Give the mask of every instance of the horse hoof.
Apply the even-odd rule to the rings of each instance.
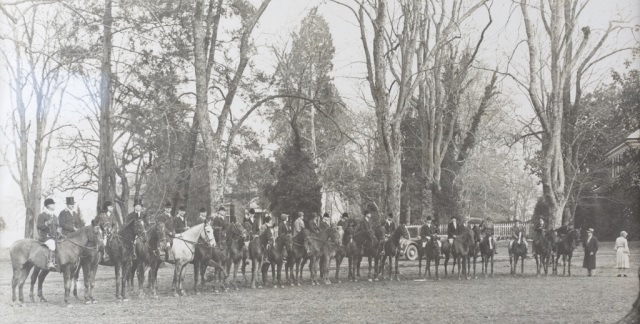
[[[126,302],[130,301],[129,300],[128,298],[125,298],[121,301]]]
[[[116,301],[116,303],[119,303],[123,301],[119,298],[117,298]]]
[[[201,295],[201,293],[197,291],[195,293],[196,297],[197,296]],[[217,293],[217,291],[215,291],[213,292]]]
[[[91,303],[91,301],[87,301],[89,300],[85,301],[85,305],[90,305]]]
[[[273,287],[274,288],[278,288],[278,286],[274,284]]]
[[[154,300],[155,299],[158,299],[160,297],[157,295],[153,295]],[[174,295],[174,297],[175,297],[175,296]]]
[[[92,300],[92,304],[97,304],[98,302],[96,300]]]
[[[174,296],[172,297],[179,297],[179,294],[176,292],[175,291],[172,295]]]
[[[67,304],[66,306],[67,308],[71,308],[74,306],[71,304]]]
[[[300,281],[299,283],[298,281],[297,286],[299,286],[300,288],[301,284]]]
[[[46,298],[42,297],[40,297],[40,302],[43,303],[47,303],[48,301]]]

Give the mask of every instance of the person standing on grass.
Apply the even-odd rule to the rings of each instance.
[[[627,236],[627,232],[623,231],[620,233],[620,237],[617,238],[614,247],[615,252],[616,250],[616,266],[618,269],[618,273],[617,278],[622,276],[627,277],[626,271],[629,267],[629,256],[630,252],[629,251],[628,242],[626,238]]]
[[[598,239],[593,235],[594,231],[593,228],[589,228],[587,232],[587,237],[583,244],[584,249],[584,253],[583,268],[586,268],[588,271],[588,276],[592,276],[595,275],[596,263],[596,254],[598,250]]]

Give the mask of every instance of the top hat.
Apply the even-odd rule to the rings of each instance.
[[[134,207],[138,205],[142,206],[142,199],[134,199]]]
[[[206,213],[207,211],[208,210],[204,207],[200,208],[199,212],[202,213]]]
[[[73,205],[75,204],[74,197],[66,197],[66,204],[69,205]]]

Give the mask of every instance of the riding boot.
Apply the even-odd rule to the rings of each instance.
[[[51,271],[56,271],[55,256],[55,251],[49,250],[49,252],[47,258],[47,265],[46,265],[50,272]]]

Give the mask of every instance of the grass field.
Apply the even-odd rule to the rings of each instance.
[[[331,285],[309,286],[306,281],[302,287],[247,289],[216,294],[210,289],[198,297],[190,289],[185,297],[169,297],[173,268],[161,268],[159,276],[161,298],[157,299],[131,297],[129,302],[116,304],[113,268],[100,267],[94,293],[100,303],[86,306],[80,301],[74,301],[72,309],[64,307],[62,277],[57,273],[50,274],[45,283],[44,291],[49,303],[27,303],[25,307],[14,307],[11,302],[11,264],[6,260],[0,261],[0,311],[2,323],[154,323],[177,322],[193,323],[210,322],[251,323],[303,323],[316,322],[347,323],[360,322],[397,323],[432,322],[450,323],[611,323],[623,317],[629,310],[639,291],[637,269],[640,265],[640,243],[632,242],[631,268],[629,278],[616,278],[615,256],[610,243],[602,243],[598,255],[598,271],[596,277],[586,277],[586,270],[581,268],[583,252],[580,248],[575,252],[572,277],[549,276],[537,278],[535,274],[535,260],[526,260],[524,276],[508,276],[509,265],[503,243],[499,244],[499,254],[495,266],[496,277],[461,280],[452,279],[417,281],[417,262],[401,261],[402,281],[367,282],[367,281],[335,283]],[[190,266],[186,282],[189,289],[194,284]],[[346,259],[340,272],[346,276]],[[78,292],[82,297],[83,286]]]

